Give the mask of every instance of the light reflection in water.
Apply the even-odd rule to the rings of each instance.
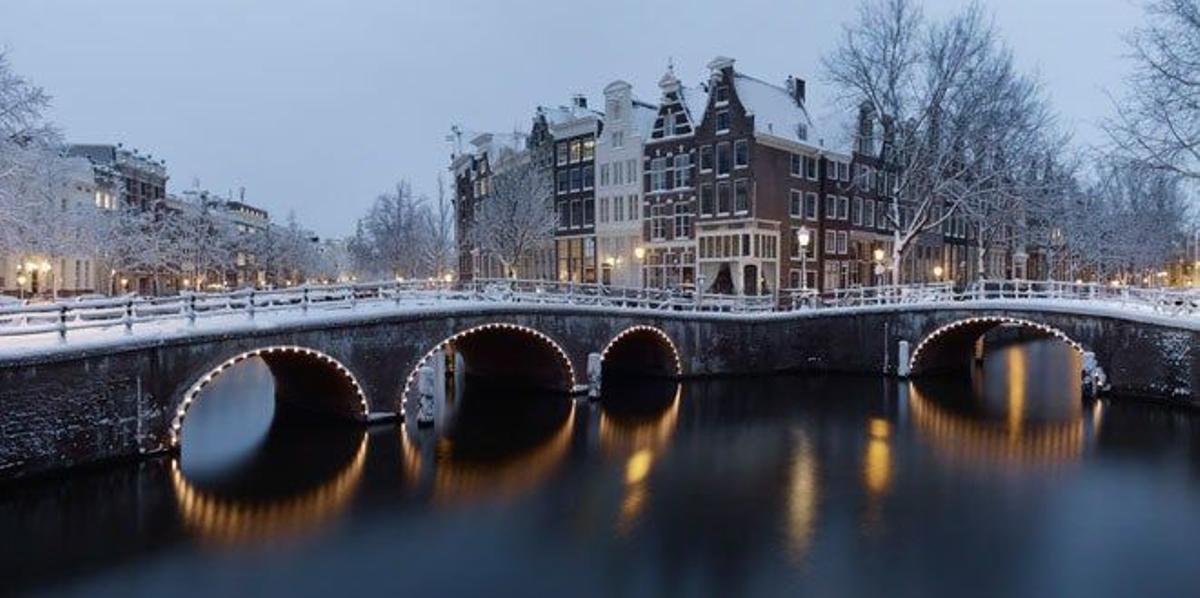
[[[185,526],[202,541],[223,544],[251,543],[294,538],[316,532],[344,511],[360,482],[367,453],[367,436],[364,432],[352,459],[336,476],[312,490],[265,501],[247,500],[234,497],[223,497],[216,493],[204,491],[191,483],[183,473],[178,460],[171,462],[171,483],[178,509]]]
[[[1055,340],[1040,340],[1002,347],[986,356],[983,366],[972,373],[971,393],[966,393],[963,385],[945,381],[914,382],[909,384],[909,406],[918,435],[932,447],[936,456],[943,461],[974,466],[997,466],[1004,469],[1065,464],[1079,461],[1085,442],[1077,358],[1070,348]],[[965,402],[955,397],[969,396]]]
[[[818,475],[818,458],[806,433],[799,429],[793,432],[793,442],[788,484],[787,503],[787,533],[789,550],[793,560],[802,561],[807,554],[812,542],[818,515],[818,505],[820,493],[820,481]]]
[[[676,429],[682,393],[682,385],[674,382],[644,380],[638,385],[625,381],[610,382],[600,411],[598,436],[602,453],[611,458],[625,458],[623,495],[616,525],[618,534],[625,535],[631,531],[645,507],[649,496],[648,477],[655,462],[669,444]],[[655,412],[653,407],[663,404],[659,393],[669,393],[670,401],[662,411]],[[636,414],[625,413],[631,406]]]

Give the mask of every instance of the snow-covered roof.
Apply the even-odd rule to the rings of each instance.
[[[552,126],[560,125],[584,118],[591,117],[602,119],[604,115],[603,113],[592,109],[575,105],[565,106],[560,105],[556,107],[551,107],[539,106],[537,109],[540,114],[544,115],[548,124]]]
[[[703,121],[708,103],[708,97],[706,91],[701,88],[681,85],[679,91],[683,105],[688,112],[690,121],[695,128]]]
[[[736,94],[748,114],[753,115],[756,135],[766,135],[819,149],[821,136],[817,134],[813,121],[804,106],[797,102],[788,90],[736,71],[733,78]]]
[[[486,157],[489,164],[494,166],[502,161],[505,156],[522,152],[526,149],[527,141],[527,135],[519,132],[509,133],[481,133],[470,141],[476,148],[476,156],[481,157]]]
[[[659,106],[636,99],[634,99],[633,103],[631,123],[633,131],[643,139],[647,139],[652,131],[659,110]]]

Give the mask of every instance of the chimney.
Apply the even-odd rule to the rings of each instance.
[[[787,82],[787,89],[797,103],[802,106],[806,103],[806,84],[805,80],[798,77],[789,76]]]
[[[576,93],[572,96],[571,101],[573,107],[585,109],[587,108],[587,100],[585,95]]]

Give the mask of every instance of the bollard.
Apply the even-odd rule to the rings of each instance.
[[[125,313],[123,319],[124,321],[125,335],[132,335],[133,317],[133,302],[132,298],[126,299],[125,308]]]
[[[247,310],[248,316],[250,320],[254,320],[255,316],[255,290],[251,289],[249,292],[247,302]]]
[[[898,346],[897,371],[897,375],[901,378],[908,378],[910,373],[910,346],[908,341],[904,340],[900,340]]]
[[[418,387],[419,401],[417,419],[417,423],[419,427],[428,427],[433,425],[434,421],[434,390],[435,376],[433,367],[426,365],[419,368]]]
[[[588,393],[589,399],[595,400],[599,398],[601,393],[602,375],[602,356],[598,353],[589,353],[587,361]]]
[[[309,309],[310,303],[310,295],[309,288],[307,284],[303,290],[302,301],[302,313],[307,314]]]
[[[67,306],[62,304],[59,308],[58,325],[59,344],[66,344],[67,324]]]
[[[189,328],[194,328],[196,323],[195,296],[195,293],[189,293],[186,305],[186,316]]]

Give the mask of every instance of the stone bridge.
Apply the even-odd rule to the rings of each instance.
[[[71,466],[173,450],[178,445],[181,426],[202,388],[228,367],[248,357],[261,356],[275,376],[278,414],[293,409],[363,423],[380,415],[414,413],[412,386],[421,366],[447,346],[462,357],[467,373],[572,393],[583,389],[590,354],[601,354],[603,369],[682,377],[803,371],[920,376],[968,367],[978,338],[996,326],[1015,325],[1060,338],[1080,352],[1091,352],[1107,374],[1112,393],[1193,403],[1200,384],[1199,325],[1189,319],[1111,309],[1096,305],[979,300],[919,305],[894,305],[770,313],[713,313],[589,306],[476,303],[407,309],[351,311],[331,317],[284,319],[204,330],[203,326],[148,338],[114,336],[113,341],[44,346],[42,350],[0,352],[0,478],[12,478]]]

